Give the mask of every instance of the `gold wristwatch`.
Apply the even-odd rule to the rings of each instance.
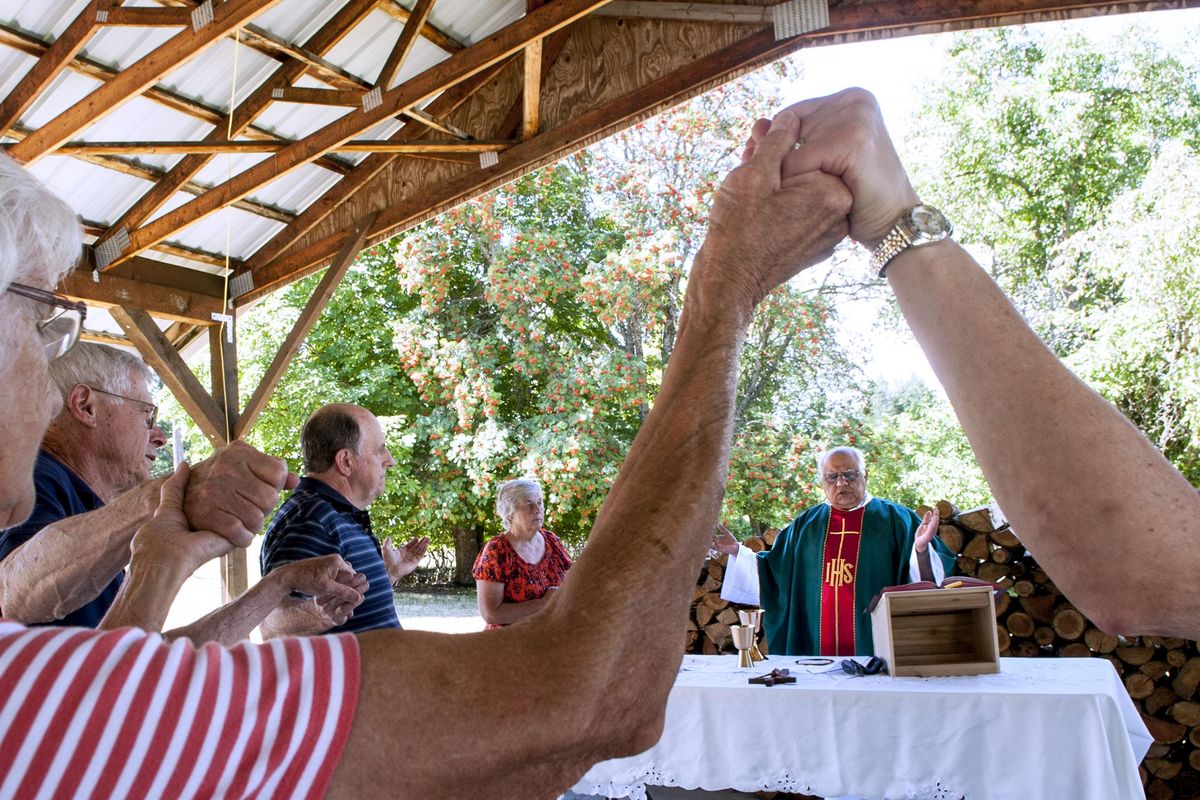
[[[953,226],[941,211],[931,206],[918,204],[905,211],[899,218],[891,230],[874,250],[871,259],[871,268],[877,271],[879,278],[884,278],[888,264],[899,254],[912,247],[918,247],[941,241],[949,237],[953,232]]]

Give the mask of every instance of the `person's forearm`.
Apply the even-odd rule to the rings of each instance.
[[[1200,571],[1200,499],[1190,485],[1117,410],[1073,375],[1035,335],[989,276],[955,243],[947,242],[902,253],[888,268],[888,277],[903,313],[946,390],[992,490],[1017,535],[1066,595],[1102,628],[1114,633],[1166,634],[1200,638],[1200,590],[1193,577]],[[960,312],[965,307],[978,310],[964,329]],[[1178,620],[1175,626],[1158,624],[1158,619]]]
[[[551,598],[550,594],[541,598],[520,602],[502,602],[484,610],[481,615],[488,624],[508,625],[519,621],[531,616],[544,608]]]
[[[575,563],[555,597],[530,623],[477,634],[436,638],[421,632],[370,632],[359,637],[363,660],[362,690],[352,733],[330,792],[331,798],[380,796],[379,784],[368,777],[404,757],[406,770],[389,772],[388,795],[398,797],[426,797],[438,787],[443,796],[476,796],[483,778],[494,796],[519,796],[533,782],[564,789],[597,760],[639,752],[656,740],[667,696],[681,658],[691,586],[710,542],[720,505],[732,423],[736,357],[743,333],[734,315],[702,318],[686,309],[670,367],[650,416],[644,424],[595,522],[585,554]],[[553,721],[554,737],[539,737],[537,758],[524,737],[495,736],[486,754],[456,745],[494,719],[525,719],[536,709],[537,718]],[[399,717],[422,735],[420,744],[376,735]],[[538,680],[529,680],[529,657],[536,652]],[[640,542],[637,558],[629,558],[629,541]]]
[[[130,540],[137,529],[151,517],[158,503],[162,479],[154,479],[135,487],[100,509],[60,520],[47,526],[0,562],[0,608],[6,618],[25,623],[44,622],[61,619],[96,598],[130,560]]]
[[[184,581],[192,574],[176,558],[168,556],[157,557],[151,549],[134,554],[129,566],[129,571],[114,602],[100,623],[99,628],[108,630],[125,627],[133,627],[160,633],[172,603]]]
[[[286,636],[301,636],[318,635],[332,628],[332,621],[323,613],[314,600],[309,600],[284,601],[284,605],[280,606],[269,612],[261,622],[261,632],[264,639],[278,638]]]
[[[227,647],[248,638],[252,630],[283,602],[288,593],[286,588],[269,574],[237,598],[188,625],[168,631],[163,636],[169,640],[186,637],[196,643],[212,641]]]

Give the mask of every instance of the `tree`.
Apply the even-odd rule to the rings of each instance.
[[[1200,91],[1195,59],[1169,55],[1132,33],[1105,50],[1078,39],[1052,49],[1035,35],[1000,31],[961,37],[944,84],[924,112],[918,136],[940,143],[939,167],[922,173],[922,194],[943,204],[958,223],[962,240],[990,248],[995,276],[1056,351],[1140,426],[1194,482],[1198,479],[1197,321],[1200,287],[1196,280],[1196,160],[1200,142]],[[964,326],[980,310],[963,309]]]
[[[716,90],[580,154],[535,172],[367,252],[352,268],[300,351],[250,437],[253,443],[298,463],[297,440],[301,422],[318,404],[335,401],[358,402],[382,416],[398,466],[389,476],[387,492],[371,509],[384,536],[431,535],[439,545],[455,545],[457,579],[469,583],[471,564],[485,534],[498,530],[493,501],[499,482],[525,473],[545,486],[548,518],[563,540],[580,545],[651,403],[672,352],[689,269],[704,236],[709,205],[721,176],[735,164],[752,121],[780,105],[762,78],[753,79]],[[832,341],[833,312],[818,294],[783,286],[766,302],[748,336],[737,402],[737,430],[727,508],[742,527],[758,527],[791,515],[812,471],[800,465],[813,437],[847,415],[854,370]],[[263,302],[241,326],[242,388],[253,388],[315,285],[314,276]]]

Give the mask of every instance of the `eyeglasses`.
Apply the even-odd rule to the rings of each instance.
[[[157,420],[158,408],[156,404],[150,403],[139,399],[117,394],[89,386],[92,391],[112,397],[128,401],[143,407],[148,407],[147,429],[153,429]]]
[[[43,319],[38,325],[38,330],[48,361],[62,356],[71,349],[78,340],[86,317],[86,305],[81,302],[73,301],[55,293],[20,284],[10,283],[5,291],[51,306],[60,310]]]
[[[823,476],[823,480],[830,485],[834,485],[841,481],[848,483],[852,483],[858,479],[862,473],[856,470],[854,471],[848,471],[837,473],[828,473]]]

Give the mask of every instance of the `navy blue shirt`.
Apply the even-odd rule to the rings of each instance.
[[[36,500],[32,514],[25,523],[0,531],[0,560],[4,559],[18,547],[33,537],[45,527],[68,517],[89,512],[102,507],[104,503],[85,482],[60,461],[44,450],[38,453],[34,474]],[[118,573],[95,599],[60,620],[37,624],[75,626],[96,628],[111,605],[124,579],[124,571]],[[78,557],[87,559],[88,553],[80,553]]]
[[[358,572],[366,576],[369,582],[364,599],[345,624],[330,629],[325,633],[358,632],[376,629],[401,627],[396,613],[391,580],[387,572],[379,541],[373,534],[368,512],[357,508],[335,490],[317,479],[305,477],[288,500],[283,503],[267,530],[260,556],[261,571],[264,576],[277,567],[306,558],[335,554],[340,555]]]

